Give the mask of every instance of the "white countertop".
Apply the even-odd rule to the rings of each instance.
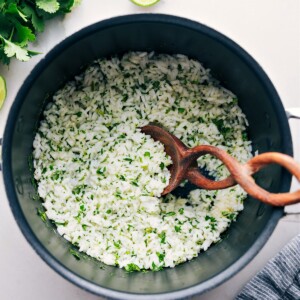
[[[74,32],[92,23],[115,16],[136,13],[161,13],[177,15],[195,20],[207,25],[223,33],[238,43],[258,61],[273,82],[282,100],[285,107],[300,107],[300,0],[253,0],[249,1],[233,0],[163,0],[155,6],[150,8],[140,8],[134,5],[128,0],[82,0],[82,4],[63,19],[58,19],[48,22],[45,32],[38,39],[33,48],[45,54],[49,50],[56,44]],[[102,299],[78,288],[58,275],[40,259],[22,235],[12,215],[5,194],[1,172],[0,174],[0,299],[5,300],[50,300],[55,299],[59,300]],[[300,232],[300,204],[285,209],[289,214],[281,219],[273,234],[261,251],[245,268],[227,282],[203,295],[194,297],[193,299],[205,300],[232,299],[249,279],[294,236]],[[18,90],[25,78],[43,55],[33,57],[30,62],[24,63],[13,61],[8,69],[0,65],[0,74],[5,76],[7,81],[8,96],[4,106],[0,113],[0,138],[3,134],[6,120],[10,107]],[[295,158],[300,162],[300,120],[290,120],[293,135]],[[293,180],[292,190],[299,189],[300,185]]]

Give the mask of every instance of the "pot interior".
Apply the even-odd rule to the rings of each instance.
[[[193,260],[182,264],[173,269],[167,268],[159,272],[141,272],[129,273],[119,268],[106,266],[92,258],[83,257],[79,260],[70,254],[71,244],[57,234],[52,224],[48,221],[44,224],[37,212],[42,206],[40,200],[35,200],[36,192],[32,183],[32,173],[28,163],[33,149],[32,145],[35,133],[44,108],[51,95],[77,74],[96,58],[120,55],[129,51],[153,51],[160,53],[176,54],[180,53],[196,59],[212,70],[213,76],[220,80],[222,85],[234,92],[238,97],[239,103],[249,122],[249,136],[253,143],[254,152],[278,151],[292,155],[289,127],[280,101],[272,85],[256,63],[236,45],[219,34],[199,24],[173,17],[155,16],[132,16],[114,19],[98,23],[82,31],[68,39],[53,50],[36,68],[24,84],[11,111],[4,141],[4,155],[9,161],[4,164],[7,189],[12,208],[22,230],[43,258],[53,265],[48,255],[50,253],[55,262],[66,268],[56,268],[64,276],[84,287],[100,294],[107,293],[97,286],[121,292],[141,294],[151,294],[172,292],[198,285],[197,292],[201,292],[233,274],[233,269],[227,269],[235,263],[244,260],[243,265],[253,257],[266,240],[281,214],[283,210],[265,205],[249,197],[245,202],[245,209],[225,233],[221,242],[213,246]],[[271,166],[260,172],[256,177],[257,183],[272,192],[285,192],[289,190],[290,176],[278,166]],[[217,281],[209,280],[218,275],[224,278]],[[85,280],[95,284],[87,287]],[[72,273],[78,275],[81,279],[74,279]],[[27,221],[30,229],[23,229]],[[40,250],[41,244],[46,250]]]

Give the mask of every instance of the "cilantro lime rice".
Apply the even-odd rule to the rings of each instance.
[[[247,121],[238,105],[236,96],[220,85],[200,63],[181,55],[156,55],[152,53],[131,52],[120,58],[98,59],[82,73],[55,94],[52,101],[47,107],[34,142],[34,156],[35,178],[38,184],[38,192],[43,201],[47,217],[57,225],[57,231],[81,251],[107,264],[122,267],[129,271],[145,269],[159,270],[164,267],[171,267],[191,259],[220,239],[220,235],[230,224],[242,209],[246,194],[239,186],[220,191],[192,190],[185,198],[172,195],[160,196],[170,179],[168,168],[173,161],[165,154],[163,145],[140,131],[140,127],[157,121],[191,148],[202,143],[220,147],[243,163],[251,157],[251,144],[245,133]],[[207,155],[198,160],[198,165],[217,179],[225,178],[229,173],[219,160]]]

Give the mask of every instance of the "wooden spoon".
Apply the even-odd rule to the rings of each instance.
[[[273,152],[269,152],[258,155],[249,160],[245,165],[241,164],[234,158],[225,151],[215,146],[204,145],[200,145],[193,148],[189,148],[182,143],[179,139],[159,126],[155,125],[148,125],[141,128],[142,132],[151,136],[154,140],[159,141],[164,144],[166,153],[171,157],[173,163],[170,168],[171,176],[169,184],[164,190],[162,195],[166,195],[172,191],[185,179],[189,180],[193,184],[204,189],[213,190],[224,189],[238,184],[251,196],[265,203],[277,206],[282,206],[295,203],[300,202],[300,190],[290,193],[280,193],[278,194],[270,193],[257,185],[251,175],[257,172],[261,169],[270,164],[276,163],[284,167],[300,181],[300,165],[291,157],[281,153]],[[221,160],[228,169],[231,175],[225,179],[218,181],[210,180],[200,173],[196,161],[201,155],[211,154]]]

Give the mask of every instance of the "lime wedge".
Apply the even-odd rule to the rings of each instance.
[[[6,83],[4,77],[3,78],[0,74],[0,109],[1,109],[4,103],[4,101],[6,97],[7,92],[6,91]]]
[[[161,0],[131,0],[133,3],[139,6],[146,7],[151,6],[155,4]]]

